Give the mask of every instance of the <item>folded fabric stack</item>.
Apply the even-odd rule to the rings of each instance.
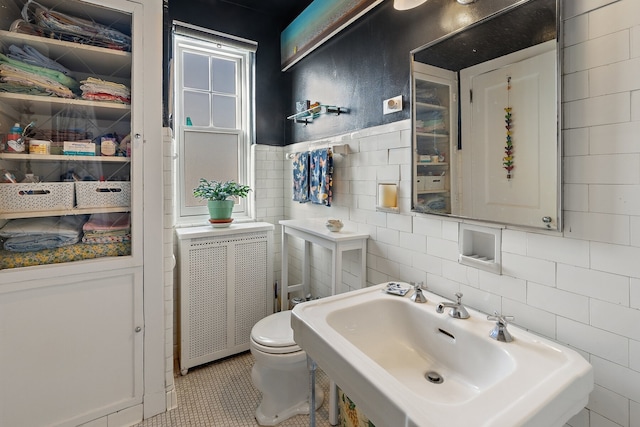
[[[43,61],[41,53],[35,54],[36,50],[32,48],[27,51],[11,45],[9,55],[0,54],[0,91],[38,95],[47,95],[73,99],[79,91],[79,85],[77,81],[60,70],[61,65],[51,60]]]
[[[71,42],[126,51],[131,51],[131,37],[115,29],[102,24],[58,12],[47,8],[32,0],[27,0],[22,12],[23,19],[14,21],[11,26],[11,31],[42,36]]]
[[[31,218],[10,220],[4,227],[0,229],[0,235],[4,240],[4,249],[9,251],[22,252],[34,251],[57,248],[74,244],[80,241],[82,228],[84,221],[84,217],[78,216],[66,216],[62,217]]]
[[[0,249],[0,269],[16,268],[41,265],[63,263],[105,257],[125,256],[131,254],[131,245],[129,241],[124,243],[116,243],[96,245],[91,245],[79,243],[59,248],[47,249],[37,251],[19,252],[12,252]]]
[[[109,101],[127,104],[131,104],[131,94],[129,88],[122,84],[107,81],[92,77],[90,77],[81,81],[82,98],[89,100]]]
[[[131,234],[130,217],[129,213],[99,213],[97,214],[92,214],[88,221],[83,226],[84,237],[82,237],[82,243],[97,244],[128,242],[131,240]]]
[[[32,65],[38,66],[58,71],[66,75],[70,75],[70,71],[65,67],[54,60],[45,56],[32,46],[26,45],[21,48],[14,45],[10,45],[7,57]]]
[[[440,99],[438,94],[438,90],[434,87],[428,86],[429,87],[421,86],[416,86],[416,99],[418,102],[430,104],[435,105],[440,105]]]
[[[416,131],[420,132],[429,133],[442,133],[446,132],[446,124],[443,115],[441,111],[431,111],[431,112],[420,115],[420,119],[416,121]]]
[[[428,209],[432,211],[444,211],[446,208],[446,201],[444,197],[440,196],[437,196],[427,201],[425,204]]]

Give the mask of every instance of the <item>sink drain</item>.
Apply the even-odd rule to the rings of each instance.
[[[430,382],[435,384],[439,384],[443,383],[444,380],[442,376],[438,373],[434,371],[429,371],[425,373],[425,378]]]

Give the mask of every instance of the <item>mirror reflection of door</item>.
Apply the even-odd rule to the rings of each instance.
[[[463,189],[471,189],[461,196],[461,215],[466,217],[485,218],[494,221],[540,227],[545,225],[543,218],[549,217],[555,221],[558,206],[556,190],[558,181],[557,148],[556,59],[555,40],[460,71],[462,130],[462,168],[465,172]],[[511,107],[513,155],[513,169],[509,180],[503,164],[507,136],[505,107]],[[508,78],[511,83],[508,91]]]

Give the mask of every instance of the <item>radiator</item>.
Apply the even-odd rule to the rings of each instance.
[[[180,268],[180,314],[180,371],[185,376],[189,368],[248,350],[251,330],[255,323],[273,312],[273,262],[272,253],[273,225],[263,223],[253,223],[237,230],[216,230],[209,227],[199,227],[195,229],[178,229]]]

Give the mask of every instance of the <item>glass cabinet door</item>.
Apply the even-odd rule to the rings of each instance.
[[[452,207],[456,202],[454,188],[456,181],[454,176],[457,144],[457,82],[455,73],[418,63],[414,63],[413,80],[413,159],[412,163],[413,173],[413,210],[426,213],[448,214],[452,213]]]
[[[41,0],[29,3],[15,0],[0,0],[3,16],[0,20],[0,167],[0,269],[69,262],[105,257],[128,256],[132,254],[132,192],[134,151],[131,140],[132,105],[135,99],[132,93],[132,13],[78,1]]]

